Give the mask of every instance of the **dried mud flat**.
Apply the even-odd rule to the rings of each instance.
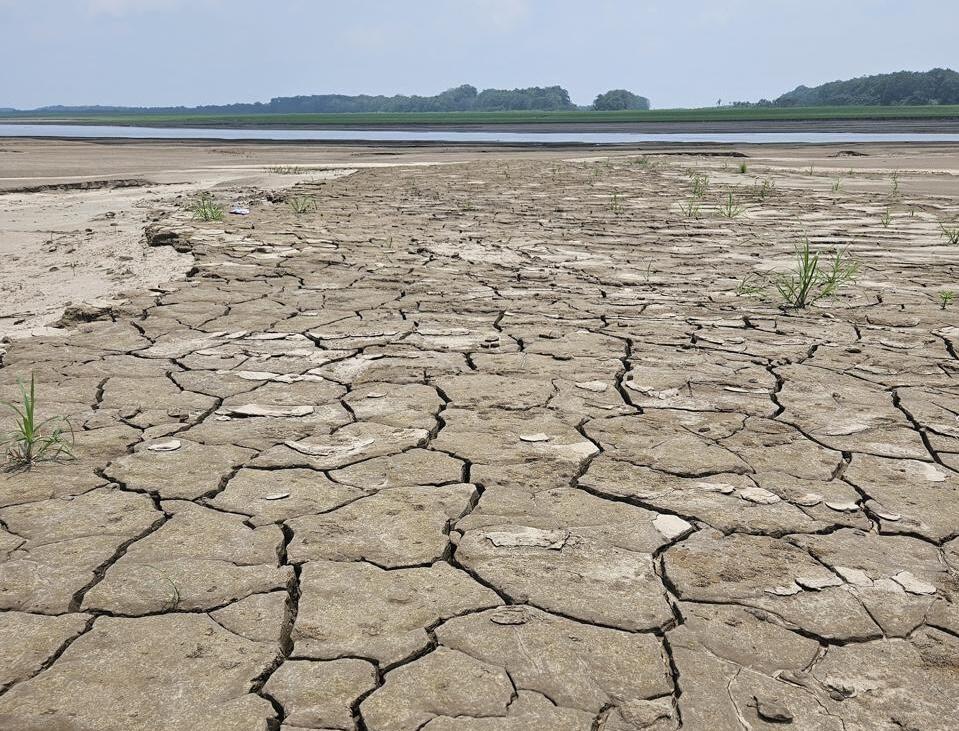
[[[959,199],[909,185],[892,200],[887,171],[832,192],[830,177],[767,167],[740,176],[722,159],[621,156],[595,161],[517,160],[366,171],[295,190],[316,199],[317,212],[297,216],[282,202],[258,204],[249,218],[202,225],[175,211],[151,229],[150,242],[193,254],[195,267],[184,281],[136,295],[63,335],[18,341],[2,357],[0,397],[16,395],[15,379],[36,371],[44,414],[67,415],[78,429],[76,460],[0,477],[0,728],[21,730],[326,729],[381,731],[631,731],[637,729],[949,729],[959,714],[959,376],[957,306],[941,309],[937,292],[959,288],[959,250],[940,239],[938,222],[959,216]],[[864,268],[860,280],[817,308],[783,312],[772,295],[736,295],[738,280],[785,265],[803,234],[815,244],[847,245]],[[711,176],[700,219],[683,216],[694,170]],[[748,209],[734,220],[715,214],[728,190]],[[755,194],[753,175],[777,181],[764,201]]]

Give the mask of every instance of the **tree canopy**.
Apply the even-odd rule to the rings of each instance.
[[[647,110],[651,107],[649,99],[635,94],[625,89],[614,89],[598,95],[593,104],[593,109],[599,111],[634,110]]]
[[[800,86],[776,99],[774,105],[789,107],[861,105],[869,106],[947,104],[959,104],[959,73],[949,69],[936,68],[926,72],[913,72],[905,71],[861,77],[849,80],[831,82],[814,87]]]

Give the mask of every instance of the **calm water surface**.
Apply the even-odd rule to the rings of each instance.
[[[624,144],[629,143],[720,143],[765,144],[888,142],[959,142],[959,134],[923,133],[825,133],[803,132],[763,133],[643,133],[621,132],[523,132],[432,130],[417,131],[403,130],[264,129],[155,127],[73,125],[0,124],[0,137],[38,137],[225,140],[421,142]]]

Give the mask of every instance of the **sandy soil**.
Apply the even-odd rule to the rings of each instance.
[[[398,151],[405,162],[462,162],[360,169],[372,151],[329,150],[327,163],[349,163],[352,175],[301,182],[288,194],[314,199],[317,209],[297,215],[286,202],[229,177],[218,196],[246,195],[252,215],[204,225],[174,205],[159,211],[146,243],[190,253],[193,264],[186,278],[125,295],[89,323],[9,344],[0,368],[0,400],[17,396],[17,380],[34,372],[40,384],[39,416],[65,416],[76,429],[74,457],[0,475],[0,728],[135,731],[170,729],[430,731],[574,731],[951,729],[959,712],[959,303],[941,296],[959,290],[959,248],[941,236],[940,222],[958,221],[957,151],[888,147],[851,159],[825,149],[746,150],[751,157],[574,152]],[[807,309],[785,308],[774,284],[804,237],[816,248],[846,251],[860,267],[856,280]],[[142,167],[194,157],[204,148],[143,149]],[[302,153],[317,166],[322,149]]]

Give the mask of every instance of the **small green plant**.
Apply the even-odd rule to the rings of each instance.
[[[211,195],[207,194],[203,194],[193,202],[191,209],[194,219],[206,222],[223,220],[223,210],[215,201]]]
[[[807,170],[807,174],[811,176],[815,174],[814,166],[815,165],[811,164]]]
[[[700,204],[694,200],[692,200],[687,203],[680,202],[679,205],[680,210],[686,217],[691,218],[698,219],[701,217]]]
[[[747,163],[744,161],[739,164],[739,173],[742,174],[746,174],[748,171],[748,167]]]
[[[692,195],[696,198],[704,198],[708,189],[709,181],[708,175],[694,174],[692,182]]]
[[[609,211],[616,215],[623,213],[624,209],[620,195],[614,192],[610,199],[608,206]]]
[[[952,303],[955,298],[956,294],[954,291],[945,290],[939,292],[939,297],[941,309],[944,310]]]
[[[898,198],[900,193],[899,176],[899,170],[892,172],[892,185],[890,195],[893,198]]]
[[[733,219],[745,212],[745,208],[736,204],[735,203],[732,193],[728,193],[726,202],[720,206],[719,211],[720,215],[726,218]]]
[[[306,196],[297,196],[288,200],[287,203],[295,214],[300,215],[316,211],[317,209],[316,202],[312,197]]]
[[[737,283],[736,292],[737,296],[755,296],[764,292],[766,287],[764,280],[752,272],[747,274]]]
[[[38,422],[35,415],[36,403],[36,388],[35,375],[31,374],[29,390],[21,383],[17,382],[22,396],[20,403],[2,402],[15,416],[15,429],[7,437],[0,441],[0,445],[7,446],[8,466],[13,469],[29,469],[38,462],[55,460],[62,456],[72,457],[72,448],[75,442],[74,433],[69,421],[64,417],[56,416]]]
[[[832,296],[844,285],[856,281],[859,269],[858,264],[850,257],[845,249],[837,249],[827,268],[821,265],[821,253],[811,251],[808,239],[804,239],[802,246],[796,248],[796,265],[794,270],[780,275],[775,281],[776,287],[786,306],[795,309],[802,309],[819,300]]]
[[[940,221],[940,227],[941,235],[952,245],[959,245],[959,225],[948,225]]]
[[[836,193],[841,192],[842,184],[841,179],[837,178],[833,183],[832,188],[832,192]]]
[[[888,207],[883,213],[880,218],[880,223],[884,228],[888,228],[891,222],[891,213]]]
[[[775,187],[774,182],[769,179],[765,179],[753,186],[756,197],[761,201],[764,201],[773,194]]]

